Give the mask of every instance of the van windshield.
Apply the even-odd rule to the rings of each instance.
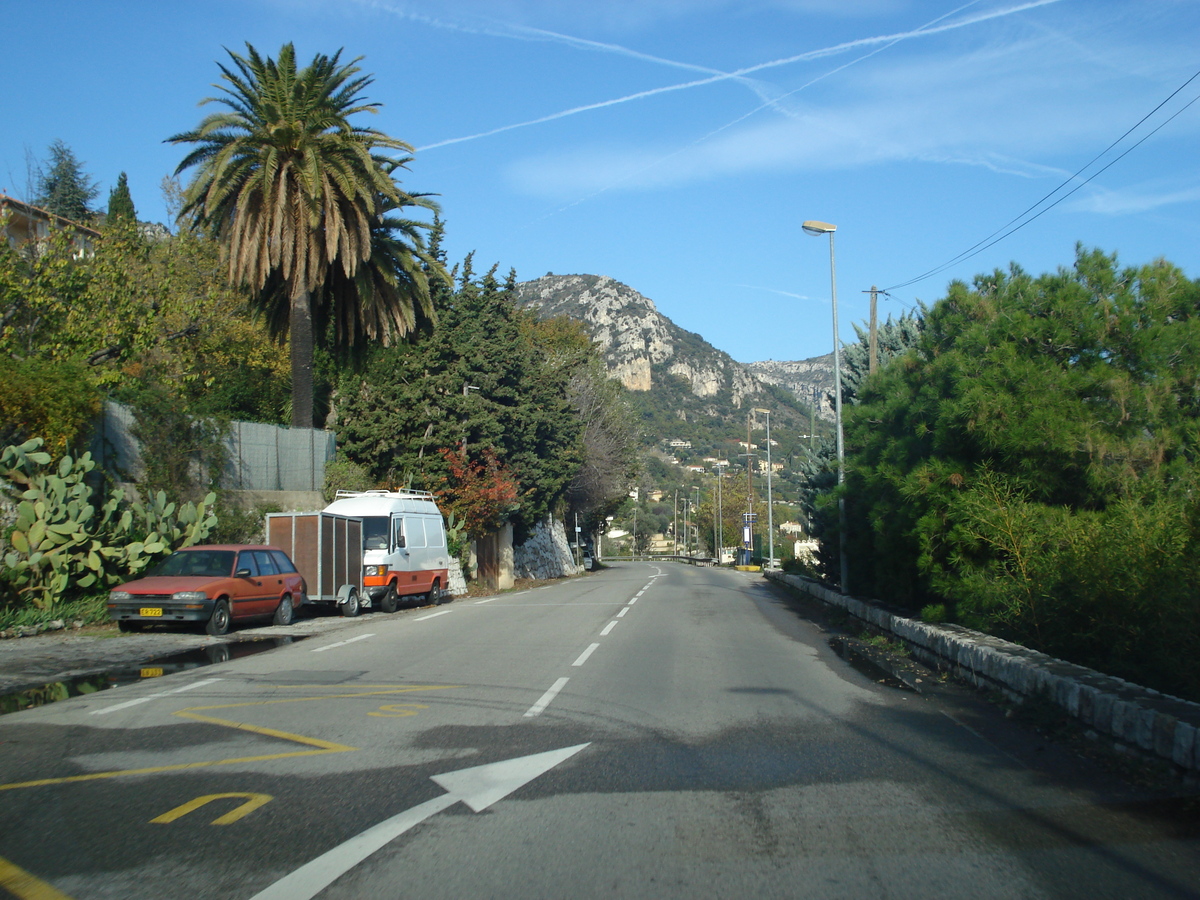
[[[363,528],[363,550],[389,550],[388,534],[389,518],[384,516],[368,516],[362,518]]]

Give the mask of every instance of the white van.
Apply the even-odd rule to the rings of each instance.
[[[422,594],[430,604],[439,603],[448,584],[449,555],[443,518],[431,493],[420,491],[392,491],[375,490],[363,492],[338,491],[334,502],[327,506],[323,512],[361,519],[363,543],[363,590],[370,599],[370,604],[390,613],[395,611],[403,598]]]

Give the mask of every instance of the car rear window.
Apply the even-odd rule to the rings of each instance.
[[[296,567],[284,552],[276,550],[271,550],[270,554],[276,565],[279,572],[284,574],[298,571]]]

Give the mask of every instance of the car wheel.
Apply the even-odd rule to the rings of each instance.
[[[228,601],[219,599],[215,606],[206,627],[207,633],[214,636],[221,636],[229,633],[232,623],[232,619]]]
[[[285,595],[280,602],[275,611],[273,623],[278,626],[288,626],[292,624],[294,620],[294,609],[291,597],[290,595]]]
[[[390,614],[395,612],[399,605],[399,598],[394,584],[389,584],[385,593],[380,602],[380,607],[383,612]]]
[[[440,605],[442,597],[439,581],[435,580],[432,585],[427,595],[426,599],[427,605]]]
[[[361,610],[359,594],[356,590],[351,590],[348,595],[345,601],[339,605],[341,616],[350,618],[358,616]]]
[[[118,620],[117,624],[120,632],[129,633],[141,632],[143,629],[143,623],[131,620]]]

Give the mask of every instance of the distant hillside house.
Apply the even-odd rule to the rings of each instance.
[[[31,243],[38,244],[48,239],[52,228],[66,228],[73,231],[77,257],[90,253],[96,241],[101,237],[100,232],[35,206],[0,193],[0,231],[12,248],[20,248]]]
[[[692,449],[692,445],[690,441],[679,440],[678,439],[667,442],[671,448],[682,449]]]

